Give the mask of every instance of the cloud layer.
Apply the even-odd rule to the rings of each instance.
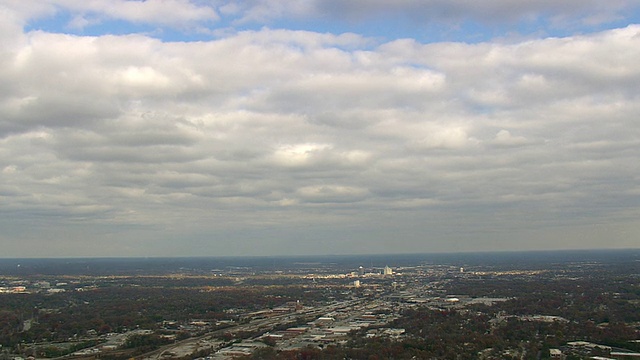
[[[21,29],[25,12],[37,17],[66,8],[81,16],[91,13],[130,21],[192,23],[218,20],[218,13],[242,13],[246,19],[298,11],[300,16],[324,12],[356,17],[355,2],[300,2],[299,9],[275,9],[280,2],[250,1],[247,9],[228,7],[211,8],[182,1],[112,2],[75,2],[71,0],[2,11],[11,22],[1,25],[0,88],[0,241],[7,256],[213,255],[460,251],[589,247],[636,247],[640,190],[640,65],[640,26],[636,25],[569,37],[532,39],[514,42],[422,43],[408,38],[382,42],[355,34],[336,34],[280,29],[246,30],[206,42],[168,42],[143,35],[82,36]],[[548,11],[565,17],[564,7],[546,2],[493,2],[487,7],[467,7],[464,1],[433,2],[431,10],[466,16],[465,10],[489,21],[503,6],[514,19],[533,13]],[[426,2],[405,1],[397,11],[420,10]],[[388,2],[373,2],[365,8],[372,14],[384,10]],[[599,8],[599,2],[579,1],[579,11]],[[610,9],[623,9],[627,2],[619,2]]]

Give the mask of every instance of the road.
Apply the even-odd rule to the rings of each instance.
[[[231,345],[218,340],[225,333],[239,334],[244,333],[251,334],[246,340],[257,333],[262,334],[266,332],[271,331],[278,326],[284,324],[300,322],[302,320],[310,321],[315,318],[334,311],[343,310],[347,310],[364,303],[366,301],[360,299],[356,300],[350,300],[295,312],[277,315],[268,318],[251,320],[247,323],[239,324],[219,330],[213,331],[200,336],[187,339],[168,345],[147,353],[137,356],[136,359],[153,360],[166,359],[172,357],[180,357],[190,355],[201,350],[212,350],[216,351]]]

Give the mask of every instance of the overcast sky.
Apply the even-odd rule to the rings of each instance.
[[[638,248],[640,241],[640,2],[619,0],[388,0],[255,0],[251,1],[149,0],[0,0],[0,257],[296,255],[301,254],[351,254],[605,248]]]

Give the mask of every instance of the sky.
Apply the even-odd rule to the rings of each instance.
[[[413,253],[619,248],[639,248],[640,237],[640,1],[602,0],[296,0],[146,0],[0,0],[0,257],[241,256]]]

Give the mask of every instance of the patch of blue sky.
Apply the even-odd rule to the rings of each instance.
[[[346,33],[353,33],[385,42],[400,39],[413,39],[421,43],[449,42],[478,43],[503,39],[562,37],[592,33],[617,28],[621,28],[640,22],[640,6],[618,18],[607,21],[590,23],[588,19],[582,19],[576,18],[564,23],[558,23],[549,17],[541,16],[535,19],[530,19],[511,22],[483,22],[467,19],[456,22],[434,21],[422,22],[404,17],[380,17],[369,19],[365,21],[353,21],[322,19],[299,21],[294,21],[283,19],[267,25],[271,28],[280,28],[312,31],[337,34]]]
[[[552,37],[557,38],[594,33],[619,28],[623,28],[640,22],[640,9],[636,9],[621,17],[599,22],[586,18],[581,18],[569,19],[565,21],[557,21],[547,17],[541,18],[534,22],[521,22],[508,26],[503,26],[505,35],[510,28],[512,33],[516,33],[525,37],[548,38]]]
[[[72,18],[69,13],[57,13],[56,16],[48,17],[44,17],[35,19],[31,19],[26,25],[24,29],[26,32],[33,31],[40,31],[56,33],[69,33],[68,25]]]
[[[79,26],[72,26],[76,21],[75,15],[61,10],[54,16],[33,20],[26,25],[25,31],[38,30],[55,33],[62,33],[86,36],[141,34],[169,42],[207,41],[236,31],[257,30],[261,28],[299,30],[334,34],[355,33],[379,43],[402,39],[413,39],[421,43],[450,42],[478,43],[500,39],[511,39],[554,37],[561,37],[594,32],[621,27],[640,22],[640,7],[635,7],[619,17],[605,22],[589,24],[585,19],[574,19],[564,23],[557,23],[543,16],[533,20],[522,20],[512,23],[489,23],[474,21],[467,19],[456,22],[431,20],[427,22],[403,16],[379,16],[360,21],[321,17],[301,20],[286,18],[277,19],[264,23],[249,22],[238,25],[233,17],[223,17],[215,22],[192,24],[183,28],[155,24],[135,23],[128,21],[94,17],[90,14],[86,15],[86,23]]]
[[[258,29],[265,26],[271,29],[284,29],[328,33],[338,35],[348,33],[357,34],[373,40],[378,43],[387,42],[399,39],[413,39],[422,43],[429,43],[445,41],[480,42],[490,40],[494,35],[492,29],[473,23],[467,23],[453,27],[440,24],[420,24],[400,18],[386,18],[372,19],[368,21],[329,21],[325,18],[300,20],[282,19],[255,26],[249,25],[235,28],[239,30]]]
[[[447,24],[434,22],[428,23],[420,23],[399,18],[379,19],[363,22],[330,22],[318,20],[310,21],[277,21],[267,25],[275,30],[279,28],[297,30],[302,30],[336,34],[351,33],[358,34],[364,37],[373,39],[379,42],[387,42],[399,39],[412,39],[421,43],[453,42],[474,43],[480,43],[504,37],[527,37],[540,33],[540,29],[545,29],[539,24],[518,24],[518,26],[494,25],[485,25],[477,22],[467,21],[455,24]],[[545,35],[549,32],[545,30]]]
[[[152,37],[157,38],[163,41],[201,41],[211,39],[211,35],[206,32],[201,32],[190,30],[182,30],[154,24],[135,23],[123,20],[103,19],[94,18],[89,15],[86,16],[87,23],[83,26],[73,26],[74,18],[72,14],[65,12],[59,12],[53,17],[43,18],[30,21],[25,27],[24,31],[40,31],[81,36],[125,35],[136,34],[140,34]]]

